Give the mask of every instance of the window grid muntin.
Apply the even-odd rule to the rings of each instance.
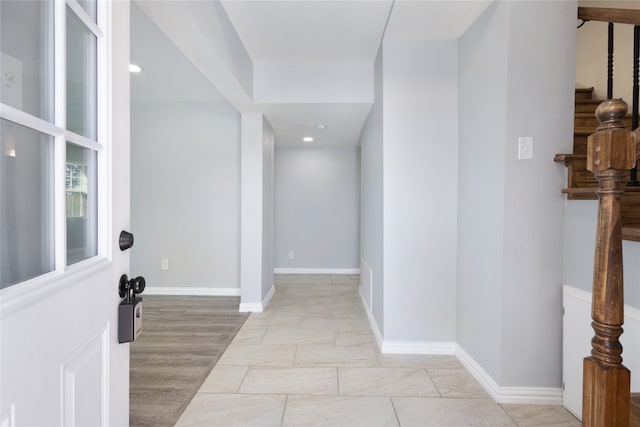
[[[101,38],[103,36],[103,32],[101,29],[88,13],[85,10],[76,0],[67,0],[66,4],[82,22],[97,38]],[[98,10],[98,14],[101,12]],[[97,18],[100,19],[100,16]]]

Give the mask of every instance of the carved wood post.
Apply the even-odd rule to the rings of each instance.
[[[583,426],[594,426],[628,427],[630,404],[630,372],[622,363],[622,348],[619,338],[623,331],[624,314],[622,250],[622,228],[620,212],[620,199],[623,193],[626,171],[634,166],[636,158],[636,136],[624,126],[622,120],[627,111],[627,104],[621,100],[607,100],[599,105],[595,113],[601,125],[587,140],[587,169],[593,172],[600,185],[596,192],[599,202],[594,271],[592,306],[592,324],[595,334],[592,340],[591,356],[584,359],[583,370],[583,399],[582,420]]]

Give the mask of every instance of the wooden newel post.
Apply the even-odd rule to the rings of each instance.
[[[587,169],[593,172],[600,186],[596,191],[599,202],[594,271],[592,306],[592,324],[595,334],[592,340],[591,356],[584,359],[583,370],[583,399],[582,420],[583,426],[594,426],[628,427],[630,404],[630,372],[622,363],[622,347],[619,338],[623,331],[624,314],[621,206],[620,199],[624,191],[626,171],[634,167],[636,159],[636,137],[634,133],[626,129],[622,121],[627,111],[627,104],[621,100],[608,100],[601,103],[595,111],[600,124],[595,134],[589,136],[587,146]]]

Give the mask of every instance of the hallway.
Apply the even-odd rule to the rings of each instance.
[[[454,356],[391,355],[379,353],[358,293],[359,276],[276,275],[276,293],[264,313],[252,313],[179,420],[176,426],[328,426],[546,426],[579,426],[580,422],[559,406],[497,405]]]

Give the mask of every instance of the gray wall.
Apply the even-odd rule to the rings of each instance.
[[[565,200],[559,191],[565,184],[565,167],[552,163],[553,154],[571,150],[575,48],[575,2],[501,2],[493,4],[460,40],[460,175],[458,229],[458,290],[457,323],[458,343],[502,386],[559,387],[561,380],[561,295],[564,212]],[[534,160],[517,160],[517,136],[534,136]]]
[[[564,152],[572,146],[575,67],[575,1],[557,1],[547,5],[532,1],[510,3],[509,70],[505,199],[505,258],[503,273],[503,317],[504,321],[503,348],[507,355],[502,357],[502,385],[560,386],[562,337],[561,328],[562,238],[566,197],[558,190],[566,185],[564,165],[551,162],[556,153]],[[530,164],[517,158],[517,138],[522,135],[535,137],[535,160]],[[528,371],[521,366],[538,366],[538,370]],[[548,350],[539,355],[533,352],[541,347]],[[544,21],[544,26],[542,32],[539,23]]]
[[[131,222],[136,244],[131,250],[131,275],[145,275],[149,287],[239,288],[240,222],[240,118],[238,113],[139,7],[139,3],[131,3],[131,61],[143,67],[143,73],[131,74]],[[169,270],[161,270],[161,259],[169,260]]]
[[[131,251],[131,274],[146,276],[148,286],[232,288],[239,288],[240,188],[239,114],[227,102],[133,103],[131,111],[131,145],[132,231],[135,236],[135,245]],[[161,271],[161,259],[169,259],[169,270]]]
[[[361,211],[360,228],[361,274],[361,291],[380,331],[384,330],[383,245],[383,78],[383,51],[381,47],[378,52],[374,66],[374,103],[361,134]]]
[[[501,322],[501,271],[503,254],[504,192],[505,133],[507,86],[507,49],[508,9],[506,5],[494,3],[464,35],[459,42],[460,61],[459,66],[460,79],[459,142],[458,239],[457,284],[457,341],[494,379],[498,380],[500,363],[499,357]]]
[[[299,148],[276,148],[275,154],[275,268],[343,269],[348,268],[359,268],[360,257],[359,252],[360,178],[360,148],[301,147]],[[295,258],[291,261],[288,255],[290,251],[294,251]]]
[[[273,129],[261,113],[244,113],[241,117],[241,239],[240,281],[242,291],[240,311],[262,310],[264,298],[273,286],[273,238],[274,234],[273,217],[274,148],[275,140]]]
[[[455,342],[455,325],[457,173],[458,105],[457,44],[455,40],[428,41],[418,40],[387,40],[383,42],[384,56],[383,182],[384,206],[384,261],[385,341]]]
[[[274,191],[275,135],[273,129],[268,121],[263,116],[262,121],[263,130],[262,179],[262,220],[263,224],[262,229],[262,300],[265,297],[274,285],[274,236],[275,232],[274,219]]]
[[[457,41],[437,41],[385,39],[374,66],[375,102],[361,135],[362,153],[362,248],[361,281],[362,291],[386,343],[401,342],[455,342],[455,326],[457,170],[458,68]]]

